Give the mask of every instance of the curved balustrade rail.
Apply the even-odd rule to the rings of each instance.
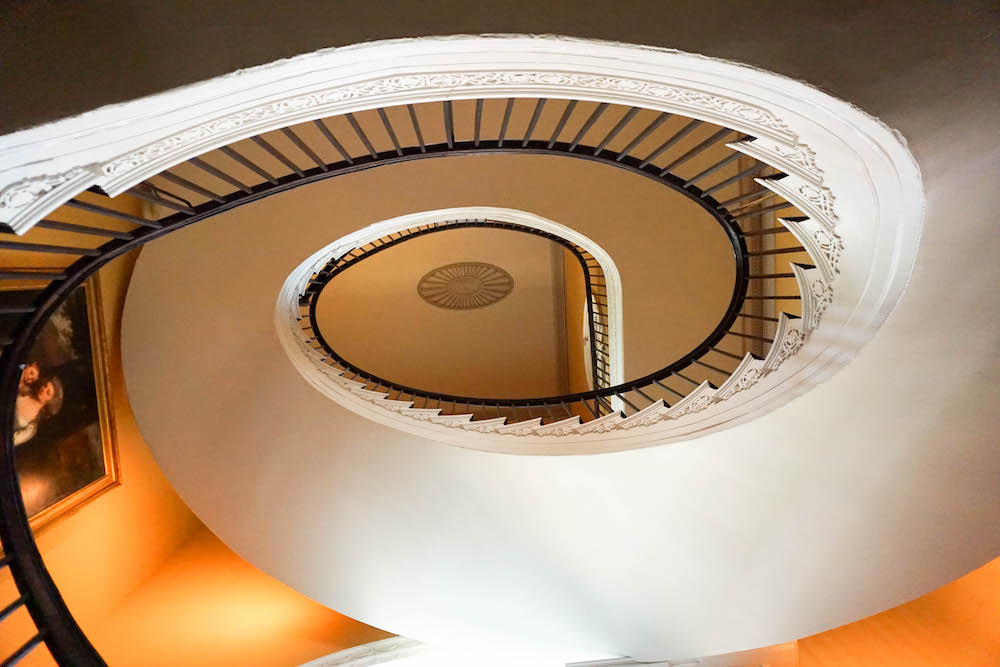
[[[375,376],[348,362],[333,349],[322,334],[316,318],[316,312],[320,294],[339,275],[364,260],[405,241],[435,233],[454,229],[485,228],[507,230],[542,237],[562,246],[576,258],[583,274],[589,338],[588,353],[591,371],[591,386],[595,388],[607,388],[611,386],[611,347],[609,337],[609,308],[606,277],[597,259],[584,248],[553,233],[513,223],[490,220],[455,220],[402,230],[373,240],[332,259],[312,277],[299,302],[307,320],[303,327],[309,343],[315,343],[326,352],[323,361],[352,374],[350,379],[363,378],[370,383],[374,383],[373,391],[397,392],[397,396],[409,395],[423,398],[425,408],[430,400],[464,401],[463,397],[448,397],[444,394],[415,390],[398,383]],[[600,410],[611,410],[599,404]]]
[[[612,400],[619,401],[629,415],[661,400],[666,405],[682,401],[694,388],[725,381],[749,352],[763,356],[782,324],[774,304],[792,304],[800,295],[781,293],[781,281],[795,276],[794,263],[811,264],[803,245],[770,246],[801,218],[786,218],[782,225],[762,226],[776,214],[802,215],[782,194],[774,181],[784,174],[746,154],[746,142],[753,140],[725,127],[650,110],[578,100],[513,99],[452,101],[384,108],[312,121],[255,136],[213,150],[165,170],[112,200],[97,187],[75,195],[29,232],[26,238],[0,237],[0,282],[30,278],[48,283],[31,305],[0,303],[0,419],[5,425],[0,446],[0,531],[4,552],[0,568],[9,568],[22,597],[9,603],[0,600],[0,619],[25,606],[39,631],[3,667],[44,643],[61,665],[99,665],[104,664],[77,626],[46,571],[32,537],[18,485],[12,430],[20,369],[44,322],[73,290],[108,261],[175,230],[273,194],[340,175],[413,160],[486,153],[542,154],[584,159],[630,171],[684,194],[717,220],[732,243],[737,272],[731,304],[716,330],[697,348],[653,374],[618,385],[566,396],[521,400],[471,400],[477,417],[558,421],[570,414],[586,420],[617,416]],[[144,202],[146,214],[120,210],[118,199]],[[447,403],[447,397],[416,391],[410,397]],[[45,271],[26,273],[20,268],[46,266]]]

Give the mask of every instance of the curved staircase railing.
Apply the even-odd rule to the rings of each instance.
[[[448,230],[476,228],[502,229],[541,237],[560,245],[573,255],[580,266],[584,279],[584,302],[587,306],[587,323],[589,334],[588,355],[591,369],[590,380],[592,388],[605,389],[611,386],[611,347],[609,337],[609,308],[606,277],[597,259],[584,248],[553,233],[513,223],[489,220],[460,220],[433,224],[418,228],[401,230],[370,241],[332,259],[311,278],[299,301],[306,322],[303,326],[308,342],[317,344],[325,353],[323,361],[350,373],[349,379],[364,378],[372,391],[397,392],[396,401],[403,395],[423,398],[422,408],[428,408],[430,401],[466,402],[463,397],[416,390],[396,382],[378,377],[350,363],[334,350],[323,335],[317,320],[317,308],[321,292],[339,275],[362,261],[409,240]],[[595,407],[603,414],[613,411],[608,403],[595,401]]]
[[[545,409],[584,406],[572,416],[596,421],[622,416],[608,412],[611,398],[620,399],[630,417],[660,403],[682,409],[707,388],[718,388],[751,359],[763,359],[780,335],[800,295],[778,293],[781,282],[811,269],[809,255],[803,245],[770,245],[804,218],[790,217],[773,226],[774,214],[802,215],[776,185],[785,174],[746,154],[745,145],[754,139],[709,123],[645,109],[578,100],[512,99],[496,101],[503,109],[490,122],[483,99],[379,108],[271,131],[212,150],[163,171],[118,196],[145,203],[145,215],[121,211],[99,187],[74,195],[17,241],[0,236],[0,280],[45,279],[47,286],[30,306],[0,303],[0,421],[0,537],[4,551],[0,568],[9,568],[21,596],[12,602],[0,601],[0,620],[25,606],[38,632],[0,667],[7,667],[43,643],[60,665],[104,665],[73,619],[46,570],[32,536],[19,489],[12,431],[15,401],[21,366],[44,322],[74,289],[109,261],[173,231],[271,195],[336,176],[413,160],[486,153],[544,154],[583,159],[628,170],[686,195],[723,226],[732,244],[738,273],[731,305],[716,331],[699,347],[656,373],[615,386],[599,386],[590,392],[547,399],[488,402],[490,407],[510,406],[509,414],[489,417],[555,423],[567,417]],[[66,244],[40,243],[31,240],[43,231],[73,239]],[[37,265],[31,257],[67,259],[30,274],[20,269]],[[556,108],[552,129],[541,135],[542,115]],[[85,217],[85,223],[60,220],[68,209]],[[524,107],[526,124],[516,133],[513,120]]]

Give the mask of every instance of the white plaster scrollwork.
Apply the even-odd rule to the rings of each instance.
[[[806,250],[810,257],[816,264],[828,286],[832,285],[840,271],[840,264],[844,249],[843,241],[829,232],[813,219],[795,220],[788,218],[779,218],[778,222],[789,230]]]
[[[802,300],[803,328],[806,332],[811,331],[819,326],[822,316],[833,301],[833,291],[823,277],[820,271],[816,268],[806,267],[792,263],[791,267],[796,279]]]
[[[829,188],[816,185],[794,175],[789,175],[781,179],[759,178],[753,179],[760,185],[772,191],[785,199],[818,223],[828,232],[836,236],[836,230],[839,220],[835,208],[835,197]]]
[[[554,88],[565,94],[575,94],[579,97],[616,92],[645,95],[674,103],[680,111],[710,113],[715,121],[734,123],[770,132],[786,140],[795,138],[787,125],[766,109],[744,102],[683,87],[649,83],[638,79],[573,73],[572,72],[518,71],[484,71],[386,77],[354,85],[335,87],[306,95],[300,95],[236,112],[202,123],[113,160],[103,165],[103,173],[111,177],[126,175],[157,159],[195,149],[202,152],[207,146],[226,143],[270,129],[276,123],[280,126],[288,125],[335,112],[336,106],[348,100],[359,104],[371,99],[381,102],[387,95],[419,89],[422,94],[436,94],[444,98],[466,97],[489,91],[495,94],[509,87],[511,94],[524,96]]]
[[[76,167],[60,173],[24,178],[13,183],[0,190],[0,222],[9,225],[16,233],[24,233],[37,221],[62,204],[65,200],[93,184],[97,179],[92,170],[82,167]]]
[[[716,394],[719,400],[725,400],[736,394],[749,389],[761,379],[765,373],[763,361],[754,357],[751,353],[747,353],[730,376],[719,388]]]
[[[764,362],[764,370],[768,373],[772,372],[800,351],[807,341],[807,333],[803,331],[803,319],[795,317],[791,317],[783,313],[779,317],[778,328],[771,348]]]
[[[817,186],[821,186],[823,182],[823,172],[818,166],[815,151],[809,146],[801,143],[789,144],[771,140],[758,138],[754,141],[740,141],[727,144],[732,149],[746,154],[789,174],[795,174]]]

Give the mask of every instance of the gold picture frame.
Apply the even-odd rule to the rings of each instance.
[[[91,468],[97,458],[101,459],[100,474],[93,478],[89,475],[66,486],[69,492],[41,508],[33,508],[31,493],[25,487],[26,483],[45,485],[45,467],[36,470],[22,471],[19,456],[24,445],[15,445],[15,457],[19,464],[22,492],[32,531],[37,534],[80,509],[103,494],[120,485],[120,467],[117,438],[110,388],[108,340],[105,332],[99,279],[96,274],[75,289],[60,308],[82,295],[84,301],[89,339],[89,367],[92,373],[93,395],[89,395],[88,378],[85,374],[77,381],[76,389],[82,391],[75,400],[89,400],[93,398],[96,402],[96,423],[79,424],[81,429],[86,429],[91,440],[95,426],[99,433],[100,443],[100,457],[91,451]],[[42,289],[48,285],[46,280],[33,279],[26,275],[25,280],[9,281],[1,289],[5,292],[17,291],[28,292]],[[58,449],[66,440],[50,443],[39,437],[36,447],[49,447],[48,456],[37,457],[44,461],[61,461],[66,458]],[[57,475],[55,469],[47,482],[52,486],[67,475]],[[30,363],[40,341],[36,341],[26,361]],[[46,271],[46,269],[19,269],[27,274]],[[69,402],[75,399],[68,391],[63,400]],[[78,360],[78,369],[87,366]],[[71,326],[81,323],[70,321]],[[63,317],[73,317],[63,312]]]

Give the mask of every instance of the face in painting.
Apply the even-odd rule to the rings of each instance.
[[[19,389],[23,389],[29,386],[33,383],[38,380],[40,373],[39,365],[35,362],[30,362],[23,368],[19,384]]]
[[[45,383],[38,389],[37,398],[42,404],[47,404],[55,395],[55,385],[50,381]]]

